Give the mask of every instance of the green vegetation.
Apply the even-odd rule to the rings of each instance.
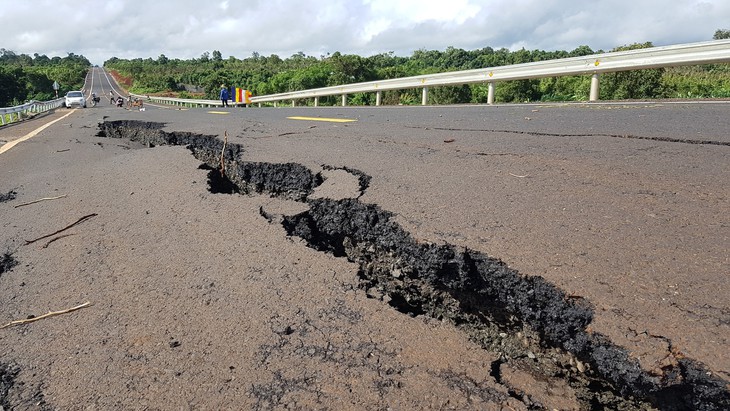
[[[715,40],[726,39],[730,39],[730,30],[726,29],[718,29],[713,36],[714,41]]]
[[[0,107],[7,107],[21,104],[29,100],[46,101],[55,98],[55,93],[52,87],[54,80],[60,84],[59,97],[69,90],[78,90],[82,88],[90,63],[85,57],[71,53],[64,57],[56,57],[50,58],[45,55],[36,54],[32,57],[25,54],[18,55],[11,51],[4,49],[0,49]]]
[[[239,59],[233,56],[223,59],[220,51],[206,52],[197,58],[187,60],[171,59],[162,54],[156,59],[121,59],[114,57],[104,63],[124,86],[134,93],[215,99],[222,84],[246,88],[255,96],[352,83],[395,78],[440,72],[482,68],[604,53],[581,46],[571,51],[516,50],[484,48],[471,51],[450,47],[443,51],[420,49],[408,57],[395,56],[393,52],[364,57],[336,52],[318,58],[299,52],[284,60],[276,55],[262,56],[255,52],[249,58]],[[665,98],[730,98],[730,64],[714,64],[707,65],[602,74],[600,95],[603,100]],[[65,58],[18,54],[0,48],[0,107],[18,104],[31,99],[46,100],[53,98],[52,82],[57,80],[61,86],[60,95],[71,89],[80,89],[90,64],[86,58],[71,53]],[[548,101],[587,101],[590,87],[590,76],[568,76],[497,83],[495,98],[500,102]],[[434,87],[429,90],[429,101],[434,104],[481,103],[487,102],[487,84],[473,84],[460,86]],[[420,89],[383,92],[383,105],[421,104]],[[359,93],[348,96],[348,103],[355,105],[375,105],[374,93]],[[651,47],[653,43],[639,43],[615,48],[611,51]],[[339,95],[320,99],[321,105],[336,105],[340,103]],[[730,38],[730,30],[717,29],[713,39]],[[313,104],[309,101],[299,104]]]
[[[241,60],[234,57],[223,59],[219,51],[202,54],[200,58],[188,60],[170,59],[162,55],[155,60],[150,58],[126,60],[112,58],[104,63],[105,67],[113,71],[120,77],[132,79],[130,91],[141,94],[155,94],[188,93],[192,90],[203,90],[203,97],[216,100],[221,84],[246,88],[256,95],[272,94],[298,90],[448,71],[463,70],[585,55],[594,53],[587,45],[570,52],[554,52],[521,50],[514,52],[504,49],[495,50],[489,47],[471,51],[450,47],[444,52],[432,50],[416,50],[411,57],[395,56],[392,52],[366,57],[337,53],[317,58],[300,52],[286,59],[273,55],[266,57],[255,53],[250,57]],[[478,85],[433,88],[430,95],[434,102],[441,104],[486,101],[486,86]],[[500,83],[498,98],[505,101],[540,99],[539,81]],[[383,98],[383,104],[418,104],[421,98],[419,89],[385,92]],[[369,92],[350,96],[350,104],[375,104],[375,96]],[[320,99],[320,104],[338,104],[340,96]]]
[[[602,52],[593,50],[585,45],[570,51],[519,50],[512,52],[506,49],[495,50],[489,47],[471,51],[450,47],[444,51],[428,50],[417,50],[409,57],[395,56],[392,52],[365,57],[336,53],[318,58],[298,53],[286,59],[273,55],[266,57],[254,52],[252,56],[242,59],[234,57],[223,59],[219,51],[205,52],[199,58],[188,60],[170,59],[161,54],[156,60],[150,58],[126,60],[113,58],[104,63],[121,78],[130,79],[130,91],[142,94],[162,94],[216,99],[221,84],[246,88],[256,96],[344,84],[441,72],[473,69],[588,55]],[[730,64],[711,65],[645,70],[605,74],[601,76],[601,99],[610,100],[656,98],[697,98],[730,97]],[[587,100],[590,88],[590,76],[568,76],[554,78],[501,82],[496,87],[496,100],[503,102],[543,101],[576,101]],[[430,88],[429,99],[433,104],[473,103],[487,102],[487,84],[468,85]],[[421,104],[420,89],[383,92],[383,104]],[[359,93],[348,96],[348,103],[355,105],[375,105],[374,93]],[[639,43],[612,49],[616,51],[653,47],[652,43]],[[320,99],[321,105],[336,105],[340,103],[339,95]],[[717,30],[715,38],[730,35],[730,31]],[[310,100],[299,104],[313,104]]]

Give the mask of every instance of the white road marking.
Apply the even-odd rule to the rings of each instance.
[[[22,137],[12,141],[8,142],[0,147],[0,154],[2,154],[21,142],[25,141],[33,137],[45,129],[57,122],[64,119],[76,111],[78,109],[73,109],[72,111],[60,118],[50,122],[32,131],[26,135]]]

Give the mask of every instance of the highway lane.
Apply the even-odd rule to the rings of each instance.
[[[14,172],[42,152],[57,159],[56,150],[80,151],[62,171],[71,175],[78,160],[103,171],[103,162],[143,156],[117,146],[136,146],[93,137],[97,121],[128,119],[165,123],[165,130],[194,132],[221,137],[227,131],[230,142],[244,145],[244,160],[275,163],[296,162],[318,172],[323,164],[361,170],[373,178],[361,200],[395,213],[397,221],[420,241],[468,247],[501,259],[525,275],[541,275],[574,298],[585,298],[596,309],[592,329],[631,351],[648,371],[671,365],[679,353],[706,363],[718,377],[730,380],[728,278],[730,145],[727,103],[646,103],[638,104],[544,105],[480,107],[429,107],[230,109],[179,109],[151,108],[142,112],[103,106],[78,111],[44,139],[23,142],[0,157],[4,192],[15,187],[39,188],[35,177],[52,173],[53,162],[39,162],[25,175]],[[289,117],[313,117],[357,120],[347,123],[293,119]],[[239,211],[246,216],[258,214],[256,204],[247,203]],[[166,183],[182,189],[196,190],[194,184],[184,180]]]
[[[113,78],[107,71],[100,67],[92,67],[87,74],[85,81],[84,90],[88,99],[92,93],[94,93],[102,98],[101,103],[105,104],[109,104],[112,93],[116,97],[125,95],[122,90]]]

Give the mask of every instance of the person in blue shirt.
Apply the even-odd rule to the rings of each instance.
[[[229,100],[228,89],[223,85],[221,85],[220,98],[223,104],[223,107],[228,107],[228,98]]]

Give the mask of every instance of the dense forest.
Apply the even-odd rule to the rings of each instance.
[[[482,68],[604,53],[582,45],[571,51],[515,50],[486,48],[471,50],[450,47],[443,51],[418,49],[408,57],[397,56],[390,52],[365,57],[337,52],[318,57],[308,56],[301,52],[284,59],[276,55],[262,56],[255,52],[249,57],[241,59],[231,56],[224,59],[220,51],[205,52],[198,58],[186,60],[168,58],[164,54],[156,58],[121,59],[113,57],[103,64],[131,93],[216,99],[220,84],[249,89],[255,96],[351,83],[395,78],[440,72]],[[601,99],[610,100],[656,98],[730,98],[730,64],[707,65],[645,70],[605,74],[601,76]],[[0,108],[32,100],[47,100],[55,97],[51,86],[55,80],[60,84],[59,96],[71,89],[81,89],[90,63],[85,57],[71,53],[65,57],[29,56],[0,48]],[[497,84],[495,97],[498,102],[548,101],[580,101],[589,98],[590,76],[567,76],[554,78],[505,82]],[[468,85],[430,88],[429,99],[431,104],[482,103],[487,102],[487,84]],[[421,104],[420,89],[383,92],[383,104]],[[360,93],[348,96],[348,103],[355,105],[375,105],[374,93]],[[652,43],[637,43],[610,50],[615,51],[652,47]],[[716,30],[713,39],[730,38],[730,30]],[[322,105],[339,104],[339,96],[319,100]]]
[[[70,90],[80,90],[84,83],[85,76],[90,66],[90,61],[83,56],[70,53],[65,57],[51,57],[36,54],[32,57],[25,54],[18,54],[3,48],[0,52],[0,107],[5,107],[18,105],[30,100],[45,101],[55,98],[55,93],[52,87],[54,81],[59,83],[59,96]]]
[[[417,50],[409,58],[386,53],[365,57],[337,52],[330,55],[315,57],[299,53],[283,60],[278,55],[262,56],[254,52],[252,56],[242,59],[232,56],[224,59],[219,51],[205,52],[199,58],[187,60],[171,59],[162,54],[157,58],[127,60],[112,58],[104,63],[133,93],[216,99],[221,84],[249,89],[255,96],[336,85],[449,71],[463,70],[580,56],[604,52],[592,50],[589,46],[581,46],[572,51],[508,50],[504,48],[496,50],[489,47],[471,51],[450,47],[444,51],[428,50]],[[603,74],[601,80],[601,99],[610,100],[656,98],[730,98],[730,64],[719,64]],[[580,101],[589,98],[590,76],[570,76],[499,83],[496,89],[496,100],[502,102],[543,101]],[[460,86],[435,87],[428,90],[431,104],[484,103],[487,99],[487,84],[473,84]],[[421,104],[420,90],[401,90],[384,92],[382,104]],[[375,105],[374,93],[360,93],[348,96],[348,104]],[[610,51],[616,51],[652,47],[652,42],[618,47]],[[335,96],[319,101],[324,105],[339,104],[339,96]],[[715,39],[728,35],[727,31],[718,30]]]

